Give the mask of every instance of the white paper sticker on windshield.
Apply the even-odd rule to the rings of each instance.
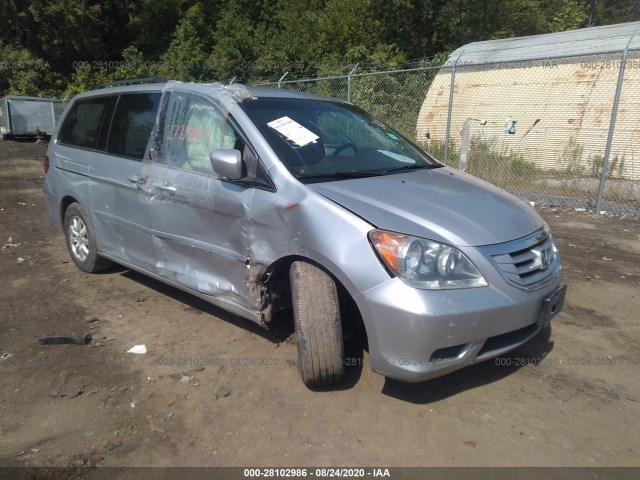
[[[266,124],[300,147],[316,141],[319,137],[309,130],[287,116],[285,116]]]
[[[415,163],[415,160],[412,159],[404,155],[399,154],[392,152],[384,150],[379,150],[377,151],[394,159],[405,163]]]

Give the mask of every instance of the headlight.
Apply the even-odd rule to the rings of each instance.
[[[459,250],[452,246],[422,238],[381,230],[374,230],[369,233],[369,238],[376,251],[387,267],[405,283],[413,287],[421,289],[448,289],[478,287],[487,286],[487,282],[472,262]]]

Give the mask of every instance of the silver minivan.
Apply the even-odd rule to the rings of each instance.
[[[365,329],[371,369],[388,377],[413,382],[429,379],[508,352],[550,328],[550,321],[563,307],[566,286],[562,285],[560,257],[548,226],[527,203],[487,183],[438,162],[388,126],[346,101],[288,91],[238,85],[204,84],[158,81],[137,84],[133,81],[80,94],[69,103],[52,138],[45,161],[44,193],[50,218],[63,230],[71,259],[81,271],[95,272],[116,262],[195,295],[268,328],[276,312],[291,307],[296,331],[299,373],[308,387],[339,383],[345,374],[344,339],[359,327]]]

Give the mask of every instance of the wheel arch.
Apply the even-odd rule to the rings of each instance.
[[[64,221],[67,209],[71,204],[75,203],[79,203],[77,199],[70,195],[66,195],[61,199],[60,204],[60,213],[59,220],[60,224],[64,229]]]
[[[326,272],[334,280],[337,289],[341,313],[356,313],[355,318],[352,314],[344,317],[354,319],[355,324],[350,327],[357,328],[361,326],[367,330],[362,318],[362,313],[354,298],[353,285],[342,281],[340,277],[345,277],[344,273],[336,274],[337,267],[330,262],[322,262],[308,256],[296,254],[291,254],[279,258],[270,264],[263,274],[260,280],[263,290],[263,316],[268,323],[271,314],[291,305],[291,287],[289,273],[292,263],[302,261],[312,264]]]

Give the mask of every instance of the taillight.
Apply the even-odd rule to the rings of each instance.
[[[47,174],[49,169],[49,158],[48,156],[44,156],[44,173]]]

